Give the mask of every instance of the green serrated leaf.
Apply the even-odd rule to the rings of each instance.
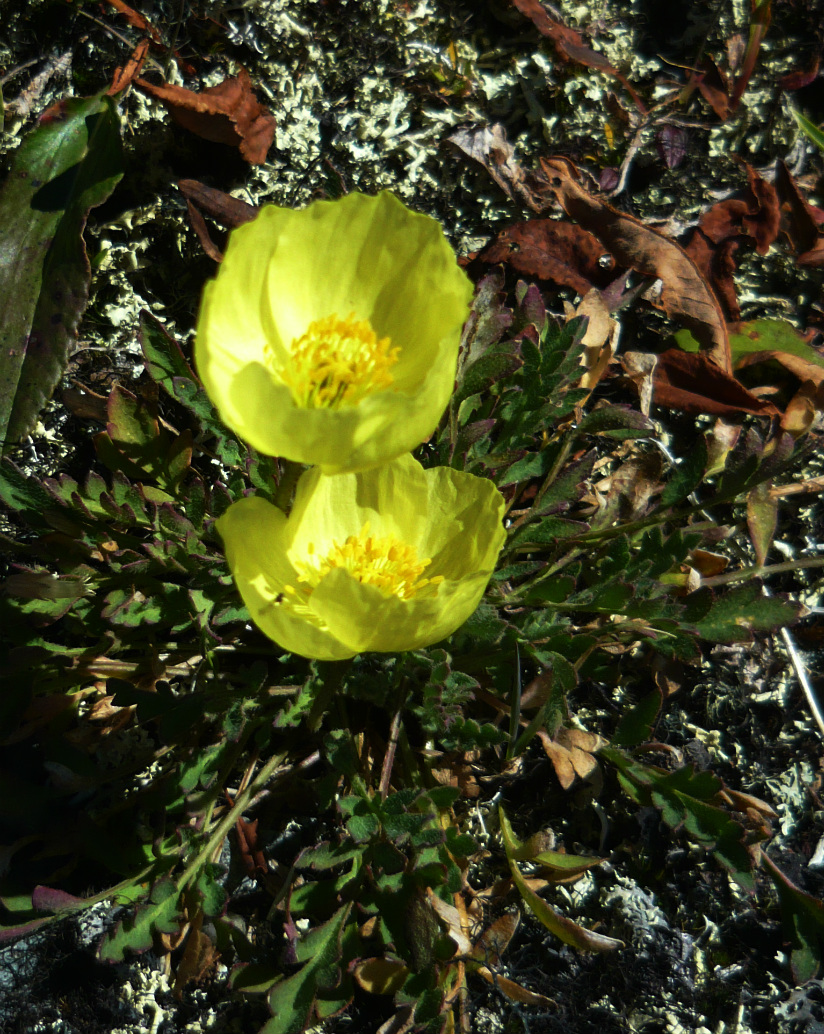
[[[608,405],[594,410],[584,416],[577,428],[578,434],[601,434],[620,439],[631,437],[648,437],[654,433],[654,429],[648,419],[640,412],[627,407]]]
[[[726,643],[745,642],[751,640],[753,632],[770,632],[794,622],[802,610],[798,603],[776,596],[764,596],[760,583],[753,581],[732,589],[714,599],[707,616],[695,623],[695,629],[701,637],[710,642]]]
[[[621,719],[611,739],[612,743],[616,746],[628,748],[647,742],[650,738],[653,728],[661,707],[663,699],[661,691],[656,689],[643,698],[626,712]]]
[[[174,385],[174,378],[185,378],[196,384],[197,379],[176,341],[170,336],[161,322],[146,309],[140,312],[140,340],[146,369],[149,375],[173,397],[177,398]]]
[[[295,961],[306,963],[298,972],[274,985],[269,992],[268,1002],[274,1017],[263,1026],[260,1034],[301,1034],[312,1018],[318,1018],[317,1001],[319,992],[329,992],[341,983],[341,941],[345,924],[352,906],[348,904],[336,912],[332,918],[300,939],[295,946]]]
[[[173,933],[179,929],[181,918],[178,889],[170,878],[163,878],[154,884],[146,901],[138,905],[132,915],[120,921],[115,928],[104,937],[98,952],[99,958],[105,962],[123,962],[126,952],[142,953],[152,947],[154,933]]]

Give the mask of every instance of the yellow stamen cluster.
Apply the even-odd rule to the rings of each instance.
[[[389,388],[394,381],[390,370],[398,360],[399,347],[392,347],[389,336],[379,340],[368,318],[357,322],[352,312],[345,320],[335,314],[312,322],[305,333],[291,343],[291,355],[277,373],[290,390],[297,405],[306,408],[335,408],[354,405],[373,392]]]
[[[297,563],[299,588],[288,586],[284,589],[292,605],[300,605],[300,592],[307,600],[313,590],[332,569],[343,568],[359,582],[376,586],[387,596],[393,595],[403,600],[411,599],[426,590],[429,595],[442,580],[444,576],[422,577],[424,571],[432,563],[430,558],[420,559],[414,547],[391,535],[379,538],[371,536],[368,521],[357,535],[350,535],[343,544],[333,543],[324,557],[313,557],[314,547],[310,544],[307,549],[310,560]]]

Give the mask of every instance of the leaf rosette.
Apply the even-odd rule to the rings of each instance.
[[[453,390],[462,325],[468,316],[472,287],[435,219],[412,212],[388,192],[373,197],[355,193],[334,201],[317,201],[300,211],[267,205],[253,221],[233,231],[218,276],[206,286],[198,322],[195,352],[199,375],[226,425],[260,452],[323,467],[326,474],[366,469],[408,453],[433,433]]]
[[[235,502],[217,522],[233,577],[253,620],[264,633],[289,652],[322,660],[342,660],[366,651],[395,652],[421,648],[451,635],[473,612],[482,598],[505,538],[503,498],[491,482],[444,466],[426,470],[409,454],[388,464],[362,472],[326,475],[316,466],[301,476],[290,516],[260,497],[249,497]]]

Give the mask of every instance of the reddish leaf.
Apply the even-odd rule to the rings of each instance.
[[[161,38],[157,29],[149,23],[145,17],[121,0],[106,0],[116,11],[125,17],[128,23],[133,27],[148,33],[154,42],[160,44]]]
[[[674,347],[660,354],[654,372],[654,398],[659,405],[694,414],[706,414],[718,416],[733,416],[744,413],[774,417],[781,414],[772,403],[758,398],[741,385],[733,376],[725,372],[701,353],[688,353]]]
[[[238,75],[199,93],[172,84],[154,85],[142,79],[134,79],[136,85],[163,103],[174,119],[186,129],[210,141],[239,147],[242,157],[252,164],[262,164],[274,137],[276,120],[255,98],[248,73],[242,68]]]
[[[617,210],[589,194],[581,185],[575,167],[567,159],[540,159],[547,180],[547,187],[567,214],[599,239],[620,265],[662,280],[660,302],[667,314],[681,321],[699,341],[701,347],[722,370],[731,371],[731,360],[725,318],[718,301],[695,263],[680,245],[633,217]]]
[[[819,228],[821,220],[818,216],[819,210],[810,205],[801,193],[784,162],[778,162],[776,169],[775,186],[780,205],[781,230],[786,234],[792,246],[798,254],[797,261],[799,265],[824,266],[824,237]]]
[[[754,70],[761,44],[770,24],[771,18],[771,0],[751,0],[752,16],[747,46],[741,71],[734,84],[731,95],[731,107],[734,112],[737,108]]]
[[[186,179],[178,181],[178,187],[187,201],[187,208],[192,225],[206,254],[218,263],[222,260],[222,253],[212,239],[203,214],[204,212],[221,225],[231,229],[250,221],[257,215],[258,209],[222,191],[208,187],[195,180]]]
[[[790,92],[800,89],[814,82],[818,76],[820,64],[820,55],[815,53],[806,68],[797,70],[787,74],[778,80],[780,89]]]
[[[625,77],[607,61],[605,57],[585,44],[583,37],[576,31],[553,19],[537,0],[511,0],[512,4],[535,25],[539,32],[551,40],[562,60],[579,64],[596,69],[617,79],[628,92],[640,113],[646,113],[647,107]]]
[[[148,39],[142,39],[136,47],[125,66],[116,68],[107,95],[112,96],[124,90],[134,79],[140,73],[148,53],[150,44]]]
[[[664,124],[657,129],[655,137],[656,148],[669,169],[674,169],[681,165],[687,153],[689,141],[689,134],[685,128],[668,124]]]
[[[728,117],[730,112],[730,104],[728,80],[723,71],[709,58],[705,57],[701,64],[700,71],[694,75],[688,87],[688,92],[691,92],[691,87],[696,86],[701,94],[721,121],[725,121]]]
[[[527,277],[551,281],[571,288],[583,297],[593,286],[604,287],[615,277],[615,263],[610,255],[605,268],[600,263],[605,249],[594,236],[579,226],[564,220],[536,218],[507,227],[479,256],[481,261],[492,264],[503,262]]]
[[[711,207],[703,216],[684,248],[714,290],[722,305],[728,322],[737,322],[740,318],[734,279],[736,270],[735,255],[740,240],[744,239],[752,242],[760,254],[766,254],[778,235],[780,216],[778,196],[774,187],[747,164],[742,162],[747,172],[748,184],[741,198],[725,200]]]
[[[740,319],[740,314],[734,277],[736,271],[735,254],[740,243],[734,238],[725,240],[717,246],[697,227],[683,247],[714,292],[720,303],[726,320],[730,323],[737,323]]]

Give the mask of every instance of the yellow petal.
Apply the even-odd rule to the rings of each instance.
[[[206,287],[198,321],[195,357],[206,390],[227,425],[261,452],[324,467],[327,473],[364,469],[391,460],[416,447],[434,431],[452,392],[462,325],[468,314],[472,290],[436,220],[410,211],[389,193],[371,197],[355,193],[335,201],[317,201],[301,211],[266,206],[252,222],[233,231],[218,277]],[[341,367],[352,366],[351,387],[335,388]],[[360,354],[357,342],[367,342]]]
[[[319,659],[338,659],[369,651],[396,652],[419,648],[448,637],[472,614],[482,597],[504,541],[503,498],[490,481],[444,467],[425,470],[408,454],[388,464],[358,473],[326,475],[316,468],[301,475],[291,515],[287,518],[268,502],[253,497],[236,502],[217,522],[231,571],[255,623],[287,651]]]

